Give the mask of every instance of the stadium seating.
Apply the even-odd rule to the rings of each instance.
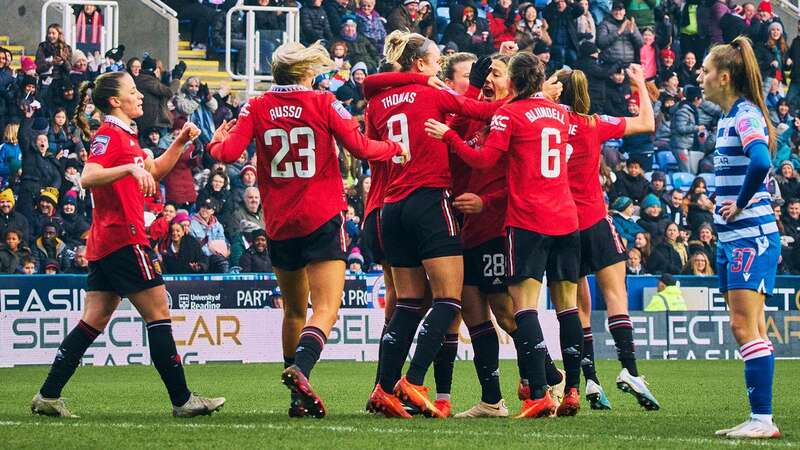
[[[692,183],[695,178],[695,175],[687,172],[676,172],[671,174],[672,184],[674,187],[679,189],[685,192],[689,189]]]
[[[679,170],[678,162],[677,160],[671,151],[659,151],[655,153],[655,160],[660,170],[666,173],[669,172],[675,172]]]

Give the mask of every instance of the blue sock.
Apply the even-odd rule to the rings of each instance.
[[[762,419],[771,418],[772,412],[772,393],[774,370],[774,356],[765,342],[760,338],[744,344],[739,349],[745,363],[744,373],[751,410],[751,415]]]

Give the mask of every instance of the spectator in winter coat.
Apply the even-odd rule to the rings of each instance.
[[[160,82],[161,74],[155,59],[147,57],[142,61],[142,70],[136,80],[136,86],[143,96],[143,115],[136,119],[139,130],[147,130],[156,127],[163,136],[171,128],[171,118],[168,106],[168,102],[178,91],[185,64],[177,66],[172,72],[172,81],[169,87]]]
[[[787,65],[786,56],[789,49],[785,40],[781,23],[777,22],[773,22],[768,25],[767,29],[766,38],[763,44],[755,44],[754,47],[764,81],[764,86],[769,87],[773,79],[785,84],[787,78],[786,73]]]
[[[634,19],[630,18],[625,18],[626,11],[623,3],[619,2],[615,2],[612,11],[611,16],[607,17],[598,27],[597,45],[603,52],[601,56],[604,61],[615,63],[629,64],[637,61],[639,50],[643,43],[643,39],[641,34]]]
[[[370,40],[376,50],[382,53],[384,47],[384,43],[387,33],[384,24],[384,20],[375,9],[375,0],[361,0],[360,7],[356,12],[356,17],[358,33]]]
[[[590,109],[590,113],[597,113],[599,110],[598,106],[602,106],[604,102],[606,80],[610,77],[612,72],[615,72],[616,67],[603,65],[599,59],[599,50],[595,44],[589,41],[585,41],[581,43],[579,51],[579,59],[577,63],[576,68],[584,72],[589,82]]]
[[[653,273],[681,273],[688,260],[688,250],[686,246],[680,239],[680,232],[677,225],[670,222],[664,229],[662,242],[656,246],[648,262],[648,268]]]
[[[190,233],[202,246],[202,250],[205,255],[209,257],[209,271],[212,273],[227,273],[229,266],[227,258],[230,254],[230,250],[228,242],[225,237],[224,230],[221,224],[216,218],[215,213],[219,206],[218,202],[212,198],[208,198],[199,204],[198,212],[192,216],[190,228]]]
[[[217,101],[210,92],[207,84],[201,83],[198,77],[193,76],[188,78],[181,88],[180,92],[175,98],[175,109],[176,113],[185,117],[200,128],[201,133],[198,141],[205,145],[210,141],[216,128],[213,119],[213,115],[216,111],[218,107]]]
[[[47,187],[42,189],[37,199],[37,204],[36,209],[32,210],[28,218],[31,225],[32,234],[34,238],[41,234],[45,225],[51,223],[57,223],[59,227],[59,236],[61,236],[63,229],[63,221],[58,212],[58,190],[52,187]]]
[[[700,141],[705,139],[707,135],[706,127],[699,122],[698,108],[703,101],[700,89],[694,86],[690,86],[685,89],[685,100],[675,106],[672,114],[671,129],[672,133],[670,146],[678,161],[680,170],[684,172],[696,173],[697,167],[691,161],[699,161],[704,153]]]
[[[21,234],[21,238],[25,246],[32,238],[29,223],[26,217],[15,210],[15,200],[13,191],[10,189],[6,189],[0,192],[0,236],[4,236],[7,230],[18,230]]]
[[[0,190],[6,186],[11,186],[15,185],[19,174],[22,163],[22,154],[18,142],[19,124],[9,123],[4,130],[2,143],[0,143]]]
[[[58,223],[54,222],[47,222],[42,228],[42,232],[35,240],[32,251],[32,255],[37,261],[37,267],[44,273],[44,269],[49,261],[58,261],[59,273],[64,266],[68,256],[67,246],[59,237],[61,230]]]
[[[333,40],[333,34],[325,11],[321,6],[322,0],[310,0],[300,11],[301,44],[309,45],[319,40],[329,42]]]
[[[545,9],[543,15],[548,25],[548,31],[552,40],[551,50],[553,63],[557,68],[563,65],[574,66],[577,59],[577,52],[579,45],[579,40],[576,19],[584,13],[582,6],[578,3],[569,3],[565,0],[553,0]],[[598,35],[601,33],[598,29]]]
[[[800,199],[800,180],[798,180],[798,175],[791,161],[783,161],[779,167],[780,175],[778,179],[779,186],[782,198],[789,200],[790,199]]]
[[[418,9],[418,25],[420,30],[420,34],[430,39],[435,40],[438,38],[438,26],[437,21],[438,17],[433,9],[431,2],[427,0],[421,0]]]
[[[39,195],[39,191],[46,186],[56,187],[56,191],[60,188],[62,177],[62,171],[60,163],[53,155],[48,153],[47,122],[42,119],[32,119],[33,113],[30,109],[25,112],[25,118],[20,129],[18,137],[22,156],[22,174],[21,178],[22,184],[18,196],[19,203],[18,208],[22,211],[33,211],[32,202],[34,197]]]
[[[230,214],[224,223],[226,235],[233,241],[236,236],[246,231],[249,232],[254,229],[263,227],[263,214],[261,206],[261,199],[259,190],[255,187],[250,187],[245,189],[243,202],[237,206],[235,210]]]
[[[54,111],[48,133],[48,153],[56,156],[59,160],[71,153],[77,155],[82,144],[79,138],[70,131],[68,121],[67,113],[63,108],[59,108]]]
[[[695,54],[691,52],[686,52],[684,55],[683,61],[678,68],[677,72],[679,80],[681,86],[696,85],[700,70],[700,66],[697,62]]]
[[[582,15],[576,19],[577,29],[580,42],[586,41],[595,42],[597,35],[597,28],[595,20],[589,9],[589,4],[588,0],[580,0],[579,3],[585,12]]]
[[[714,219],[713,215],[715,206],[714,202],[709,199],[706,186],[705,179],[701,177],[696,177],[689,190],[688,198],[689,202],[687,217],[687,223],[688,227],[691,231],[692,238],[696,239],[700,228],[703,224],[712,223]]]
[[[691,240],[689,243],[689,253],[693,254],[697,252],[703,252],[706,254],[713,265],[716,261],[717,250],[717,246],[713,228],[710,223],[705,223],[699,227],[697,239]]]
[[[337,99],[343,102],[352,115],[358,117],[363,116],[366,105],[366,101],[364,96],[363,85],[364,80],[367,74],[367,66],[362,61],[354,65],[351,70],[350,79],[336,91],[336,95]]]
[[[736,6],[735,8],[721,18],[719,22],[719,26],[722,36],[723,43],[729,43],[739,35],[747,35],[747,29],[749,25],[743,16],[744,8],[740,6]],[[714,39],[713,33],[714,31],[712,27],[712,34],[711,38]],[[713,6],[712,8],[712,16],[713,14]]]
[[[402,6],[397,6],[388,17],[388,21],[386,27],[386,31],[389,33],[396,30],[407,31],[414,33],[419,33],[419,19],[417,14],[419,5],[419,0],[404,0]],[[453,22],[454,16],[451,16],[451,23]]]
[[[552,45],[552,40],[548,32],[548,25],[546,21],[538,17],[538,13],[536,7],[531,3],[523,3],[519,8],[519,19],[516,25],[516,35],[515,40],[520,44],[520,48],[524,48],[523,41],[530,41],[529,46],[533,47],[537,42],[542,41],[548,45]]]
[[[204,188],[198,192],[197,203],[198,206],[206,203],[208,199],[213,199],[218,203],[214,209],[218,218],[222,217],[228,213],[229,209],[233,208],[235,202],[231,202],[232,196],[229,187],[229,180],[227,176],[224,172],[213,172]]]
[[[186,234],[182,225],[178,222],[174,222],[170,225],[169,236],[169,242],[160,251],[162,259],[162,267],[165,274],[181,274],[202,273],[208,271],[208,257],[203,251],[202,247],[194,237],[190,234]]]
[[[687,227],[686,218],[686,209],[683,192],[680,189],[676,188],[670,192],[664,211],[665,215],[670,219],[670,221],[676,224],[680,227]],[[657,237],[661,235],[653,235]]]
[[[471,37],[467,32],[466,27],[463,21],[450,19],[450,21],[443,31],[443,41],[448,43],[447,47],[454,45],[456,51],[466,52],[470,50],[471,46]],[[449,16],[452,18],[459,18],[463,17],[464,11],[464,7],[458,3],[452,3],[449,8]]]
[[[273,272],[273,268],[267,250],[267,237],[264,229],[256,229],[251,234],[251,245],[244,253],[239,260],[240,272],[245,273],[262,273]]]
[[[350,0],[324,0],[322,7],[326,14],[331,31],[337,31],[342,29],[342,27],[346,20],[346,15],[353,15],[348,9],[348,7]]]
[[[61,26],[57,24],[50,24],[47,29],[46,40],[40,43],[36,52],[36,73],[45,81],[49,84],[50,80],[57,79],[68,76],[70,69],[72,50],[70,46],[65,42],[63,32]]]
[[[516,12],[516,6],[513,0],[498,0],[497,4],[493,10],[487,14],[487,19],[489,23],[490,31],[493,37],[494,48],[499,49],[502,42],[514,41],[516,34],[516,24],[520,19]]]
[[[624,69],[618,65],[619,69],[611,73],[610,77],[605,82],[605,89],[602,100],[597,106],[597,110],[602,113],[610,116],[621,117],[630,116],[628,107],[631,96],[631,91],[630,82],[626,77]]]
[[[640,226],[648,233],[652,236],[658,236],[666,226],[670,222],[668,218],[664,217],[661,205],[661,202],[657,196],[651,193],[645,197],[640,206],[640,219],[636,222]]]
[[[82,214],[79,214],[77,208],[77,200],[75,195],[65,195],[63,202],[61,216],[63,223],[63,238],[68,247],[72,248],[76,246],[86,244],[85,234],[89,229],[90,225],[85,219]]]
[[[348,18],[342,23],[340,37],[347,43],[348,49],[348,58],[355,64],[360,62],[365,64],[369,71],[376,71],[380,58],[380,54],[365,36],[357,33],[356,22],[352,18]]]
[[[634,206],[632,200],[624,195],[616,199],[612,204],[609,212],[615,228],[625,243],[628,249],[633,248],[635,242],[635,238],[638,233],[643,233],[644,229],[636,223],[633,216]]]
[[[0,245],[0,274],[9,274],[20,273],[22,270],[21,263],[24,258],[31,256],[31,252],[23,242],[21,232],[13,229],[9,229],[2,234],[4,244]]]
[[[617,172],[617,180],[614,184],[614,198],[623,197],[629,198],[635,205],[639,205],[649,192],[649,184],[643,174],[640,160],[635,157],[630,157],[626,163],[626,171],[621,171]]]

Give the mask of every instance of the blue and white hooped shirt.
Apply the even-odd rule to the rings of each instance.
[[[716,185],[716,202],[714,221],[720,242],[729,242],[739,239],[753,238],[777,233],[778,229],[771,204],[771,198],[766,186],[766,180],[761,185],[751,201],[733,221],[727,222],[720,216],[719,211],[724,201],[729,200],[736,201],[742,188],[750,161],[749,152],[753,144],[760,142],[769,145],[768,139],[769,134],[762,112],[756,105],[742,97],[735,103],[731,109],[718,123],[717,137],[714,158]]]

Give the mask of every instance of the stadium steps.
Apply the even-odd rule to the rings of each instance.
[[[246,82],[239,80],[231,80],[229,75],[224,69],[224,64],[216,60],[206,60],[206,52],[201,50],[192,50],[189,41],[183,40],[178,42],[178,53],[179,59],[187,64],[187,69],[182,80],[185,80],[191,76],[198,76],[203,83],[207,83],[211,90],[218,89],[222,83],[227,83],[233,92],[244,91],[246,88]],[[261,90],[265,90],[268,85],[257,85]]]

